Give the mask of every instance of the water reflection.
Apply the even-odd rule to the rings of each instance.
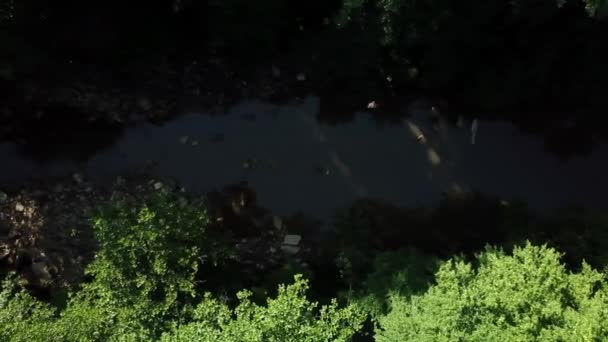
[[[424,106],[410,108],[410,117],[396,125],[377,125],[373,115],[357,112],[350,123],[337,126],[316,121],[320,106],[318,98],[310,97],[299,103],[278,106],[257,102],[248,102],[231,108],[226,116],[209,116],[192,113],[160,126],[144,124],[130,129],[113,146],[100,151],[87,161],[71,162],[53,160],[43,164],[36,164],[19,152],[15,145],[0,144],[0,159],[3,163],[0,179],[0,187],[21,182],[28,178],[52,176],[81,171],[91,178],[106,179],[127,171],[155,165],[150,171],[154,176],[175,178],[189,190],[204,191],[245,180],[258,192],[260,204],[279,214],[290,214],[297,211],[323,218],[331,217],[335,208],[346,206],[356,198],[369,197],[404,206],[432,205],[445,193],[455,189],[471,189],[494,194],[508,200],[514,197],[526,199],[533,207],[546,208],[575,203],[593,207],[605,207],[608,182],[603,181],[607,169],[608,147],[602,144],[589,156],[563,161],[544,150],[542,139],[526,135],[512,125],[505,123],[480,121],[476,145],[471,145],[470,121],[461,129],[447,122],[435,121]],[[179,138],[185,136],[199,144],[182,144]]]

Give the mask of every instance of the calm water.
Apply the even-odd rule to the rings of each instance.
[[[358,197],[371,197],[406,206],[433,205],[445,190],[477,190],[510,199],[517,198],[526,200],[531,207],[542,209],[577,204],[598,208],[607,208],[608,180],[608,145],[599,145],[591,155],[562,161],[554,155],[544,151],[542,139],[526,135],[508,123],[479,121],[475,145],[471,143],[471,123],[467,122],[461,128],[445,123],[432,127],[427,109],[412,107],[412,116],[395,125],[379,125],[369,113],[359,113],[352,122],[336,126],[324,126],[316,121],[319,99],[312,97],[298,103],[278,106],[255,102],[244,103],[233,108],[224,116],[212,116],[190,113],[161,126],[142,124],[127,130],[115,144],[97,153],[86,162],[54,161],[38,163],[27,158],[12,144],[0,144],[0,187],[18,184],[28,179],[67,175],[82,171],[90,178],[102,181],[144,166],[151,159],[158,164],[151,172],[160,177],[173,177],[190,190],[205,191],[245,179],[258,193],[261,204],[280,214],[289,214],[299,210],[309,215],[325,218],[332,214],[336,208],[346,206]],[[418,133],[424,133],[424,142],[417,139]]]

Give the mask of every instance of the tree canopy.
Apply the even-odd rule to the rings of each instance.
[[[453,259],[443,264],[436,275],[436,284],[430,287],[426,293],[409,297],[392,294],[390,313],[378,320],[379,326],[376,332],[377,341],[557,341],[581,341],[604,340],[608,338],[608,327],[604,324],[608,318],[608,285],[605,275],[584,265],[580,273],[570,273],[560,261],[561,255],[550,247],[527,245],[515,248],[511,256],[498,249],[488,249],[479,255],[474,262]]]

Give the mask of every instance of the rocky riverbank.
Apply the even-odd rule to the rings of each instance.
[[[213,231],[229,232],[230,244],[234,246],[233,261],[243,266],[243,271],[253,274],[260,271],[272,269],[284,264],[286,260],[310,251],[300,245],[301,236],[288,233],[289,219],[274,216],[267,210],[258,206],[254,192],[245,184],[234,184],[206,194],[193,194],[169,180],[153,179],[144,175],[116,178],[111,185],[92,184],[82,174],[74,174],[71,178],[54,180],[43,184],[26,184],[17,192],[0,192],[0,264],[5,271],[16,270],[23,285],[38,291],[56,290],[69,287],[82,282],[85,268],[93,258],[97,246],[92,226],[92,220],[98,208],[111,201],[125,201],[135,208],[141,205],[146,197],[156,191],[169,191],[177,193],[180,204],[203,202],[208,209],[212,223],[207,229]]]

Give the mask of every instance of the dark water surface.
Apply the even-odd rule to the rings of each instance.
[[[301,102],[280,106],[254,102],[234,106],[226,116],[211,116],[191,113],[160,126],[141,124],[126,130],[117,142],[95,154],[85,162],[58,160],[35,162],[20,152],[16,144],[0,144],[0,188],[17,185],[25,181],[82,172],[91,179],[102,181],[144,166],[152,160],[156,166],[150,171],[156,176],[174,178],[189,190],[204,191],[245,180],[258,192],[260,203],[278,214],[290,214],[300,210],[306,214],[322,218],[330,216],[336,208],[346,206],[358,197],[370,197],[405,206],[433,205],[445,190],[476,190],[496,195],[508,200],[515,198],[526,200],[532,208],[543,209],[575,204],[596,208],[608,208],[606,197],[608,193],[608,145],[597,145],[592,155],[562,160],[544,150],[542,138],[524,134],[509,123],[479,121],[475,145],[471,143],[471,123],[467,122],[461,127],[443,122],[432,126],[428,109],[411,107],[412,116],[398,124],[378,124],[369,113],[360,113],[349,123],[333,126],[322,125],[315,119],[319,109],[318,98],[310,97]],[[416,138],[419,133],[425,134],[422,142]]]

